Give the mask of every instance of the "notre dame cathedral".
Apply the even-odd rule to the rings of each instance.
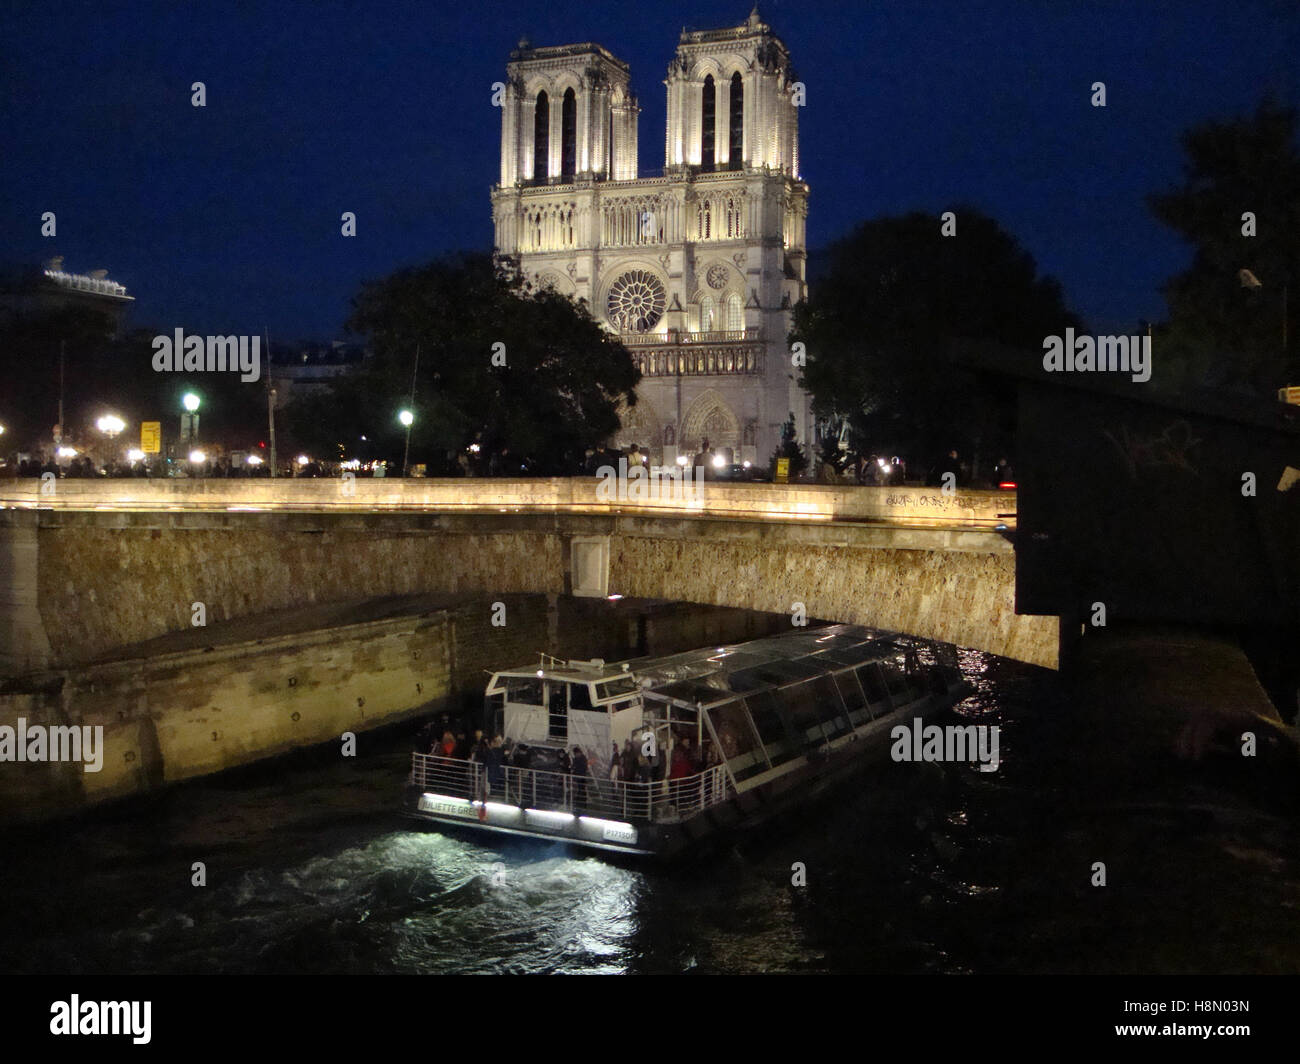
[[[491,195],[497,254],[517,259],[528,277],[580,300],[628,345],[643,375],[635,407],[625,410],[617,445],[638,444],[657,465],[697,452],[703,439],[730,461],[765,463],[780,441],[780,428],[792,411],[800,441],[807,443],[812,425],[809,398],[798,386],[787,343],[791,308],[806,293],[806,222],[808,187],[799,176],[797,113],[803,97],[786,48],[754,9],[744,25],[716,30],[683,32],[668,70],[664,169],[656,176],[638,175],[638,107],[626,64],[595,42],[536,48],[522,40],[507,65],[502,122],[500,178]]]

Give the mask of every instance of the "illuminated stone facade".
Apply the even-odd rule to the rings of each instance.
[[[694,454],[705,439],[732,461],[765,463],[779,442],[781,425],[792,411],[801,442],[810,439],[809,398],[796,384],[787,341],[791,307],[805,295],[807,186],[799,177],[797,82],[786,48],[755,12],[740,27],[683,33],[668,71],[664,170],[658,176],[637,176],[637,105],[626,64],[594,42],[534,49],[525,41],[511,54],[503,99],[500,178],[492,193],[496,252],[519,260],[526,275],[587,303],[599,320],[623,337],[643,374],[636,407],[625,412],[618,445],[637,443],[656,462],[671,464],[679,454]]]

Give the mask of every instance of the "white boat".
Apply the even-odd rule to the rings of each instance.
[[[509,756],[468,760],[414,753],[404,809],[413,816],[443,825],[556,840],[603,850],[672,857],[706,848],[711,841],[757,826],[820,795],[859,769],[874,754],[884,758],[893,726],[940,713],[971,693],[958,668],[954,648],[854,626],[837,625],[663,657],[608,664],[601,661],[561,661],[543,656],[539,665],[494,672],[486,690],[484,732],[505,738]],[[634,778],[611,778],[611,763],[631,743]],[[588,761],[588,773],[576,775],[561,759],[578,747]]]

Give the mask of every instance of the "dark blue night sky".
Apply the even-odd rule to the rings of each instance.
[[[6,263],[35,263],[58,253],[75,272],[105,267],[137,297],[131,323],[214,333],[271,332],[272,339],[335,338],[359,282],[458,248],[487,248],[491,240],[488,188],[497,177],[500,117],[489,98],[520,35],[539,45],[595,40],[629,63],[641,106],[641,171],[663,166],[664,74],[681,29],[737,25],[750,11],[746,0],[610,2],[370,3],[10,3],[0,15],[0,198]],[[1164,313],[1158,286],[1188,261],[1189,250],[1150,217],[1142,197],[1179,179],[1181,130],[1200,119],[1249,113],[1266,90],[1295,106],[1300,68],[1300,2],[934,2],[824,3],[766,0],[760,11],[787,44],[809,97],[801,118],[802,171],[811,188],[809,245],[821,248],[863,219],[915,209],[939,213],[958,201],[972,202],[1000,220],[1064,286],[1068,301],[1098,331],[1119,331]],[[349,209],[358,215],[358,237],[341,237],[339,215]],[[58,238],[40,237],[40,214],[57,212]],[[208,107],[189,104],[193,81],[207,83]],[[1089,106],[1090,85],[1107,85],[1108,107]]]

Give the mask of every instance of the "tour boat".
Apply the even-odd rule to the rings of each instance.
[[[749,642],[615,664],[593,661],[560,661],[543,655],[539,665],[495,672],[486,688],[484,734],[505,737],[504,765],[421,753],[414,754],[403,811],[425,821],[483,831],[534,837],[608,851],[676,857],[767,821],[816,797],[860,768],[871,755],[886,757],[892,728],[946,710],[972,692],[958,668],[955,648],[847,624],[800,630]],[[589,767],[587,774],[573,774],[564,758],[580,747]],[[631,770],[631,778],[610,778],[615,751]]]

